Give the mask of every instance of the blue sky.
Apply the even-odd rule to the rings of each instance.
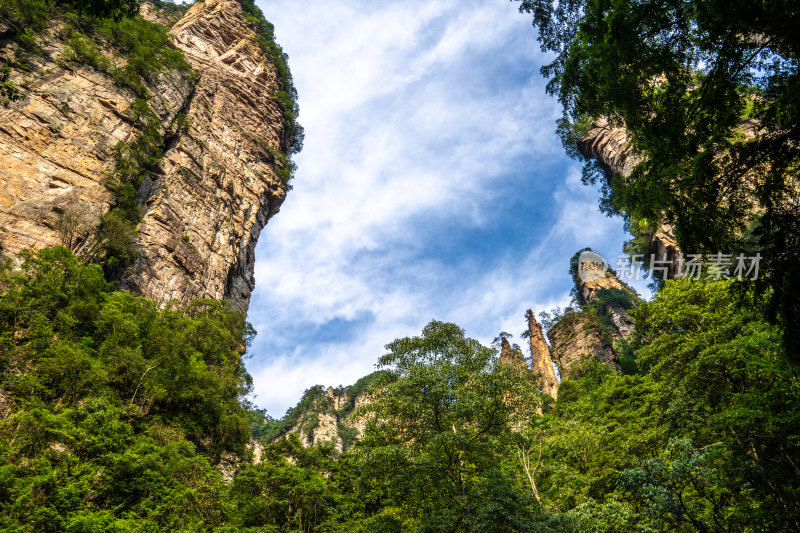
[[[501,0],[305,1],[259,1],[259,5],[276,29],[277,40],[290,56],[306,138],[291,193],[262,233],[256,253],[256,285],[248,316],[258,332],[247,364],[255,385],[255,403],[277,418],[297,402],[305,389],[314,385],[348,385],[372,370],[385,345],[396,338],[417,334],[432,318],[454,322],[488,345],[500,330],[518,334],[525,329],[524,310],[542,311],[569,303],[568,260],[578,249],[589,246],[614,264],[626,237],[620,218],[607,218],[598,211],[598,191],[580,184],[580,164],[567,158],[553,130],[561,108],[547,95],[538,69],[544,61],[528,16],[517,13],[517,3]]]

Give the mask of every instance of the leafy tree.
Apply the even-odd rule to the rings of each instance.
[[[20,273],[2,270],[0,302],[0,399],[11,414],[0,421],[0,528],[21,531],[183,530],[223,524],[224,496],[222,477],[214,467],[225,457],[246,459],[249,436],[247,405],[242,399],[252,386],[240,360],[253,332],[242,315],[215,301],[201,301],[159,309],[155,303],[124,292],[113,292],[99,265],[85,264],[63,247],[24,253]]]
[[[380,394],[366,409],[373,417],[363,441],[353,451],[363,474],[361,484],[370,488],[365,505],[369,522],[395,525],[374,526],[377,530],[460,531],[492,530],[523,531],[533,526],[538,511],[530,492],[521,491],[501,473],[501,453],[507,447],[514,424],[524,424],[535,412],[539,404],[536,389],[528,375],[512,365],[499,365],[495,352],[464,336],[464,331],[452,324],[433,321],[424,328],[421,337],[399,339],[387,345],[389,353],[380,359],[380,366],[390,371],[379,384]],[[368,512],[377,504],[380,512]]]
[[[230,513],[230,522],[244,528],[272,527],[277,531],[318,531],[321,524],[328,518],[337,500],[329,474],[334,468],[331,447],[304,448],[297,435],[291,435],[272,444],[266,445],[259,463],[247,466],[235,477],[230,489],[230,501],[233,507]]]
[[[800,155],[800,71],[800,41],[795,29],[800,22],[800,9],[789,0],[587,1],[522,0],[520,10],[532,14],[543,50],[555,53],[555,60],[541,69],[550,80],[547,91],[558,96],[565,109],[560,129],[567,144],[572,145],[589,118],[603,116],[626,127],[639,162],[628,177],[617,175],[605,186],[602,204],[609,213],[622,213],[631,220],[656,222],[673,221],[680,246],[689,252],[735,252],[747,250],[747,223],[755,221],[759,248],[768,265],[759,287],[772,295],[769,316],[780,319],[787,334],[786,348],[800,357],[800,280],[796,266],[800,260],[800,215],[797,184]],[[596,162],[586,166],[585,178],[593,182],[599,174]]]
[[[644,302],[634,311],[637,321],[631,347],[638,371],[635,375],[619,375],[596,363],[586,363],[560,385],[557,406],[527,426],[518,438],[535,452],[536,482],[543,506],[552,512],[559,525],[566,521],[581,531],[759,531],[768,529],[797,530],[797,493],[800,488],[796,439],[800,424],[796,376],[783,353],[778,329],[764,320],[761,300],[750,293],[744,302],[730,298],[730,282],[685,282],[668,281],[652,302]]]
[[[636,314],[637,357],[656,382],[655,401],[670,435],[688,439],[695,447],[704,450],[703,459],[707,467],[718,473],[717,494],[706,495],[707,517],[707,527],[714,529],[720,515],[732,515],[725,520],[757,524],[775,524],[788,530],[797,529],[800,510],[797,505],[800,488],[800,456],[795,442],[800,430],[800,414],[796,372],[786,360],[777,329],[764,321],[759,300],[750,295],[743,303],[730,298],[729,282],[702,283],[688,282],[669,282],[656,300],[641,307]]]

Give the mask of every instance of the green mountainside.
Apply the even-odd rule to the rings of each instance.
[[[245,366],[254,329],[232,303],[208,299],[160,303],[123,289],[118,268],[130,261],[140,207],[135,198],[137,180],[157,167],[145,130],[123,153],[118,174],[96,254],[54,245],[5,255],[0,271],[0,532],[302,532],[350,533],[455,532],[618,533],[800,531],[800,384],[797,365],[798,195],[800,12],[793,3],[696,0],[684,2],[551,2],[523,0],[521,10],[533,14],[543,47],[557,56],[544,70],[566,110],[560,131],[570,152],[601,117],[628,128],[629,168],[614,170],[608,162],[587,162],[587,180],[602,169],[606,209],[625,217],[638,239],[664,223],[675,230],[676,248],[709,251],[726,244],[743,253],[758,245],[766,256],[762,281],[662,276],[652,301],[643,301],[610,270],[590,280],[580,276],[582,249],[564,271],[576,282],[571,307],[526,316],[530,358],[501,332],[492,348],[484,346],[455,324],[432,320],[418,335],[389,340],[374,372],[348,387],[312,386],[282,420],[273,419],[247,401],[253,385]],[[0,0],[0,36],[21,52],[16,64],[0,69],[0,99],[12,106],[20,92],[8,73],[25,68],[25,54],[41,53],[43,31],[53,16],[68,25],[69,60],[104,70],[142,103],[141,113],[152,112],[147,79],[168,68],[193,76],[182,53],[170,45],[165,27],[142,19],[133,0]],[[290,156],[303,140],[285,56],[272,39],[272,28],[251,0],[241,1],[262,51],[275,61],[283,96],[276,97],[286,121],[285,150],[270,160],[291,175]],[[166,21],[176,20],[186,8],[159,1],[149,3]],[[739,135],[743,115],[763,125],[748,139]],[[113,63],[99,50],[111,42],[117,55]],[[561,380],[550,379],[556,364]]]

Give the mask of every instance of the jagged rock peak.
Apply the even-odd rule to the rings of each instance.
[[[610,269],[593,270],[585,265],[585,261],[592,262],[596,260],[605,261],[588,249],[576,254],[577,268],[578,274],[574,276],[578,303],[582,306],[586,306],[595,302],[600,304],[597,312],[608,317],[613,324],[611,339],[607,339],[611,345],[622,338],[627,338],[633,331],[633,320],[629,312],[636,304],[639,298],[635,291],[620,281],[614,271]]]
[[[528,324],[530,336],[531,362],[531,370],[536,378],[542,391],[556,399],[559,384],[558,379],[553,366],[553,361],[549,347],[545,339],[541,326],[536,320],[533,311],[529,309],[526,314],[528,320]]]
[[[500,362],[503,364],[509,364],[528,369],[528,365],[524,359],[521,349],[512,347],[506,337],[502,337],[501,344]]]
[[[576,279],[577,296],[580,304],[585,305],[598,299],[598,292],[604,289],[609,290],[609,289],[625,291],[631,293],[630,289],[619,280],[613,271],[607,270],[604,274],[598,277],[591,277],[584,279]]]

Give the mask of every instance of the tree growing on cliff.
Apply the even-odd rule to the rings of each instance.
[[[790,0],[646,0],[642,1],[522,0],[520,10],[532,14],[543,50],[555,53],[555,59],[541,70],[549,80],[547,91],[557,96],[565,109],[560,131],[568,138],[586,126],[587,119],[603,116],[626,127],[635,153],[642,159],[628,176],[615,175],[601,203],[609,213],[621,213],[634,220],[672,221],[681,247],[693,253],[745,251],[747,224],[755,216],[758,245],[767,264],[760,285],[771,297],[770,316],[781,319],[787,334],[786,344],[800,357],[800,275],[796,265],[800,263],[800,45],[800,7]],[[585,176],[592,181],[599,175],[590,173]]]
[[[118,20],[124,17],[130,16],[138,12],[139,0],[64,0],[63,3],[70,5],[76,9],[80,14],[100,18],[111,18]]]

